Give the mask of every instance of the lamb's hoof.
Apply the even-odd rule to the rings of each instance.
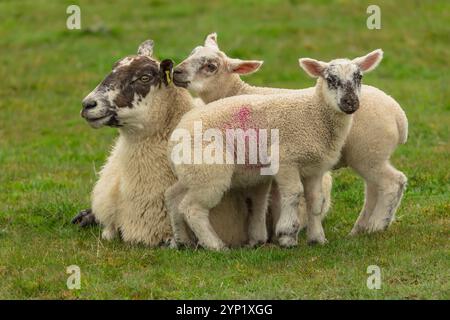
[[[176,240],[173,238],[172,237],[169,241],[168,246],[168,248],[172,249],[176,249],[178,248]]]
[[[308,245],[312,245],[310,246],[317,245],[324,245],[329,241],[324,237],[326,236],[316,236],[318,237],[313,237],[308,239],[307,241]]]
[[[218,242],[205,245],[207,244],[202,244],[202,247],[209,250],[216,251],[227,251],[230,249],[225,245],[226,244],[222,242]]]
[[[372,233],[384,231],[387,229],[390,223],[390,219],[379,219],[381,220],[372,221],[374,220],[369,220],[367,227],[367,231],[368,233]]]
[[[176,249],[176,243],[174,238],[171,237],[163,240],[159,243],[159,247],[172,249]]]
[[[97,224],[95,217],[91,209],[90,208],[81,211],[71,220],[72,224],[77,224],[81,227],[85,227],[91,225]]]
[[[352,237],[362,234],[366,232],[366,230],[363,226],[355,225],[350,232],[348,236]]]
[[[278,239],[278,243],[281,247],[286,248],[290,248],[294,247],[298,245],[298,238],[290,235],[281,235]]]
[[[107,228],[102,231],[102,239],[108,241],[110,241],[114,239],[117,233],[116,231],[108,228]]]

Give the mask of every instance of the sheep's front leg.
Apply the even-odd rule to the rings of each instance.
[[[217,190],[217,188],[211,187],[209,188],[203,188],[193,191],[189,189],[181,202],[179,209],[184,215],[187,223],[196,236],[200,244],[205,248],[218,251],[226,249],[225,243],[218,237],[209,220],[209,210],[219,203],[220,199],[222,198],[223,192]]]
[[[252,211],[249,217],[249,241],[248,245],[252,247],[263,244],[267,242],[268,235],[266,221],[268,202],[269,193],[271,185],[270,180],[248,189],[249,195],[252,202]]]
[[[172,186],[168,188],[165,194],[165,204],[169,214],[174,235],[175,247],[177,247],[180,245],[194,247],[196,242],[191,239],[193,238],[192,233],[184,220],[184,215],[179,211],[179,206],[182,200],[186,194],[187,190],[179,181]]]
[[[322,183],[322,179],[323,175],[316,175],[307,177],[303,180],[304,184],[305,196],[307,207],[308,220],[307,231],[307,238],[308,244],[317,244],[315,243],[324,244],[327,242],[322,225],[322,208],[323,204]]]
[[[280,167],[279,171],[275,178],[278,186],[280,197],[280,215],[276,227],[275,232],[279,245],[283,247],[292,247],[297,245],[298,241],[297,236],[298,236],[299,226],[298,211],[299,199],[301,192],[301,183],[298,169],[295,167]]]

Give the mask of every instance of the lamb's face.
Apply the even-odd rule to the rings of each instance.
[[[311,76],[321,78],[322,82],[321,90],[325,102],[336,110],[348,114],[352,114],[359,108],[359,104],[361,88],[361,82],[363,73],[373,70],[381,61],[383,52],[379,49],[365,56],[357,58],[353,60],[343,59],[339,59],[333,60],[328,63],[308,58],[304,58],[299,60],[301,67]]]
[[[232,59],[226,56],[226,54],[219,49],[217,42],[217,34],[213,33],[208,35],[203,46],[197,46],[186,59],[179,64],[174,70],[174,83],[179,86],[187,88],[197,93],[210,93],[219,90],[223,90],[223,86],[230,82],[230,77],[234,74],[247,74],[257,71],[262,64],[262,61],[245,61],[237,59]]]
[[[334,60],[329,63],[328,67],[324,69],[322,77],[323,77],[325,83],[323,87],[323,95],[327,103],[335,108],[348,114],[355,112],[359,107],[359,103],[361,87],[362,72],[358,66],[349,60],[340,59],[338,60]]]
[[[225,57],[219,50],[210,47],[198,46],[192,52],[189,57],[179,64],[174,70],[174,83],[178,86],[184,87],[196,92],[202,92],[209,89],[209,87],[221,82],[221,80],[227,72],[226,68]]]

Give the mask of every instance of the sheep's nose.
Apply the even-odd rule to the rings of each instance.
[[[174,69],[173,73],[175,74],[173,75],[179,75],[183,73],[183,71],[179,69]]]
[[[94,100],[88,99],[90,100],[84,100],[82,101],[82,105],[84,109],[91,109],[96,107],[97,106],[97,102]]]

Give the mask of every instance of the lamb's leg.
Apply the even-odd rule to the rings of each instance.
[[[118,231],[115,225],[113,224],[108,224],[103,228],[102,235],[102,239],[105,240],[109,241],[114,239],[117,235],[118,233]]]
[[[322,199],[321,218],[322,222],[324,220],[331,206],[332,177],[329,171],[323,175],[322,180],[322,193],[323,197]],[[308,222],[308,217],[307,210],[306,201],[302,184],[302,191],[300,196],[299,205],[299,212],[300,230],[306,229]]]
[[[268,204],[269,190],[270,192],[271,182],[269,181],[258,185],[248,189],[249,196],[252,202],[252,212],[249,217],[249,246],[252,247],[263,244],[267,241],[268,236],[266,222],[266,217]]]
[[[308,216],[307,237],[308,244],[317,244],[315,243],[323,244],[327,243],[321,221],[322,221],[323,193],[322,195],[322,175],[316,175],[314,176],[310,176],[303,179]]]
[[[355,235],[365,231],[366,226],[369,218],[375,207],[377,201],[378,193],[376,184],[366,180],[365,185],[365,199],[364,206],[360,213],[358,218],[349,235]]]
[[[209,210],[218,204],[222,197],[224,192],[220,191],[212,186],[208,188],[196,188],[196,190],[189,189],[181,202],[179,209],[184,215],[187,223],[196,236],[202,246],[208,249],[217,250],[222,250],[226,249],[225,243],[220,239],[214,230],[209,220]]]
[[[277,241],[275,230],[276,230],[276,225],[278,221],[280,214],[281,209],[280,196],[278,185],[275,179],[272,182],[270,193],[270,197],[268,205],[268,209],[267,213],[266,222],[268,232],[268,236],[271,242],[276,243]]]
[[[401,172],[397,170],[387,162],[383,166],[378,168],[377,173],[377,178],[376,182],[378,189],[378,195],[375,207],[369,218],[365,228],[369,233],[384,230],[390,225],[394,218],[397,209],[401,201],[406,186],[407,180],[406,176]]]
[[[276,225],[275,233],[278,240],[279,245],[283,247],[292,247],[297,245],[298,241],[297,236],[298,236],[299,226],[298,212],[299,198],[301,190],[301,184],[298,169],[294,167],[280,167],[279,171],[275,178],[277,182],[280,195],[280,215]]]
[[[169,214],[174,235],[175,247],[179,244],[190,246],[195,246],[195,241],[193,241],[189,228],[184,220],[184,215],[179,211],[179,206],[187,191],[187,189],[180,182],[176,182],[175,184],[168,188],[165,194],[165,204]]]
[[[81,227],[85,227],[91,225],[96,225],[97,223],[94,213],[93,213],[91,208],[86,209],[82,210],[71,220],[72,224],[77,224]]]

